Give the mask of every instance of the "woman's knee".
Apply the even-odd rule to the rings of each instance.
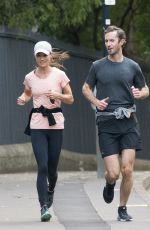
[[[47,175],[48,171],[48,169],[47,165],[41,165],[39,166],[38,167],[38,172],[39,174],[43,174]]]

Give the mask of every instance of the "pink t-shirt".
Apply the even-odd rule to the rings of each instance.
[[[49,98],[45,95],[44,94],[51,90],[58,91],[56,92],[62,93],[62,89],[68,84],[70,80],[69,79],[66,75],[65,72],[55,67],[52,67],[52,70],[48,76],[48,77],[44,78],[40,78],[35,75],[33,71],[26,75],[23,83],[26,87],[32,91],[33,99],[33,106],[34,108],[38,108],[42,105],[48,109],[52,109],[57,107],[61,107],[61,101],[59,100],[55,100],[54,104],[51,103]],[[55,125],[51,126],[50,127],[48,121],[47,117],[45,117],[40,113],[33,113],[32,116],[30,124],[30,128],[33,129],[64,129],[64,118],[63,113],[59,112],[57,113],[53,113],[56,123]]]

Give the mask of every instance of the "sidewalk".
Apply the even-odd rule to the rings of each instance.
[[[120,181],[118,181],[115,190],[115,196],[114,201],[110,204],[106,204],[103,200],[102,193],[105,182],[103,178],[97,178],[97,172],[60,172],[55,195],[53,208],[49,209],[52,215],[51,221],[46,223],[40,223],[40,211],[36,191],[36,173],[10,174],[0,174],[0,192],[1,196],[0,203],[0,230],[22,230],[26,229],[31,230],[35,230],[43,229],[62,230],[121,230],[128,230],[132,229],[137,230],[149,230],[150,222],[150,192],[146,191],[142,185],[143,181],[147,186],[150,185],[150,171],[144,172],[135,172],[134,177],[135,177],[134,186],[131,196],[128,203],[128,211],[133,216],[134,220],[130,222],[123,223],[116,220],[117,216],[117,209],[119,198],[119,187]]]
[[[114,230],[127,230],[133,229],[136,230],[148,230],[150,225],[150,192],[148,193],[144,188],[142,184],[144,179],[149,177],[149,180],[150,178],[150,172],[137,172],[136,171],[135,176],[134,186],[127,206],[129,214],[133,215],[133,221],[131,222],[119,222],[116,220],[117,216],[117,208],[119,201],[119,193],[120,179],[117,183],[115,187],[115,196],[113,202],[110,204],[106,204],[103,199],[102,194],[105,183],[104,179],[100,179],[100,183],[97,178],[94,180],[90,180],[85,184],[85,188],[88,195],[93,205],[97,212],[102,218],[104,220],[109,224],[111,228],[109,229]],[[150,184],[150,180],[149,181]]]

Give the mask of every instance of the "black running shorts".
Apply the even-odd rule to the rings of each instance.
[[[130,129],[123,131],[119,133],[100,132],[99,133],[99,145],[101,153],[103,158],[114,154],[121,154],[121,151],[124,149],[134,149],[137,151],[141,150],[141,139],[138,124],[135,126],[130,128]]]

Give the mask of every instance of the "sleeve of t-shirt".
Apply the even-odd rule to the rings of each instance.
[[[61,88],[64,88],[70,81],[70,80],[64,72],[63,71],[61,78]]]
[[[26,89],[31,89],[30,84],[30,79],[28,75],[26,75],[24,80],[23,85],[24,85]]]
[[[95,70],[93,62],[92,64],[89,71],[85,82],[89,85],[92,90],[94,90],[94,88],[96,84],[96,77]]]
[[[139,65],[137,63],[136,69],[136,73],[134,79],[134,85],[135,87],[140,89],[144,87],[146,83],[145,82],[145,78]]]

